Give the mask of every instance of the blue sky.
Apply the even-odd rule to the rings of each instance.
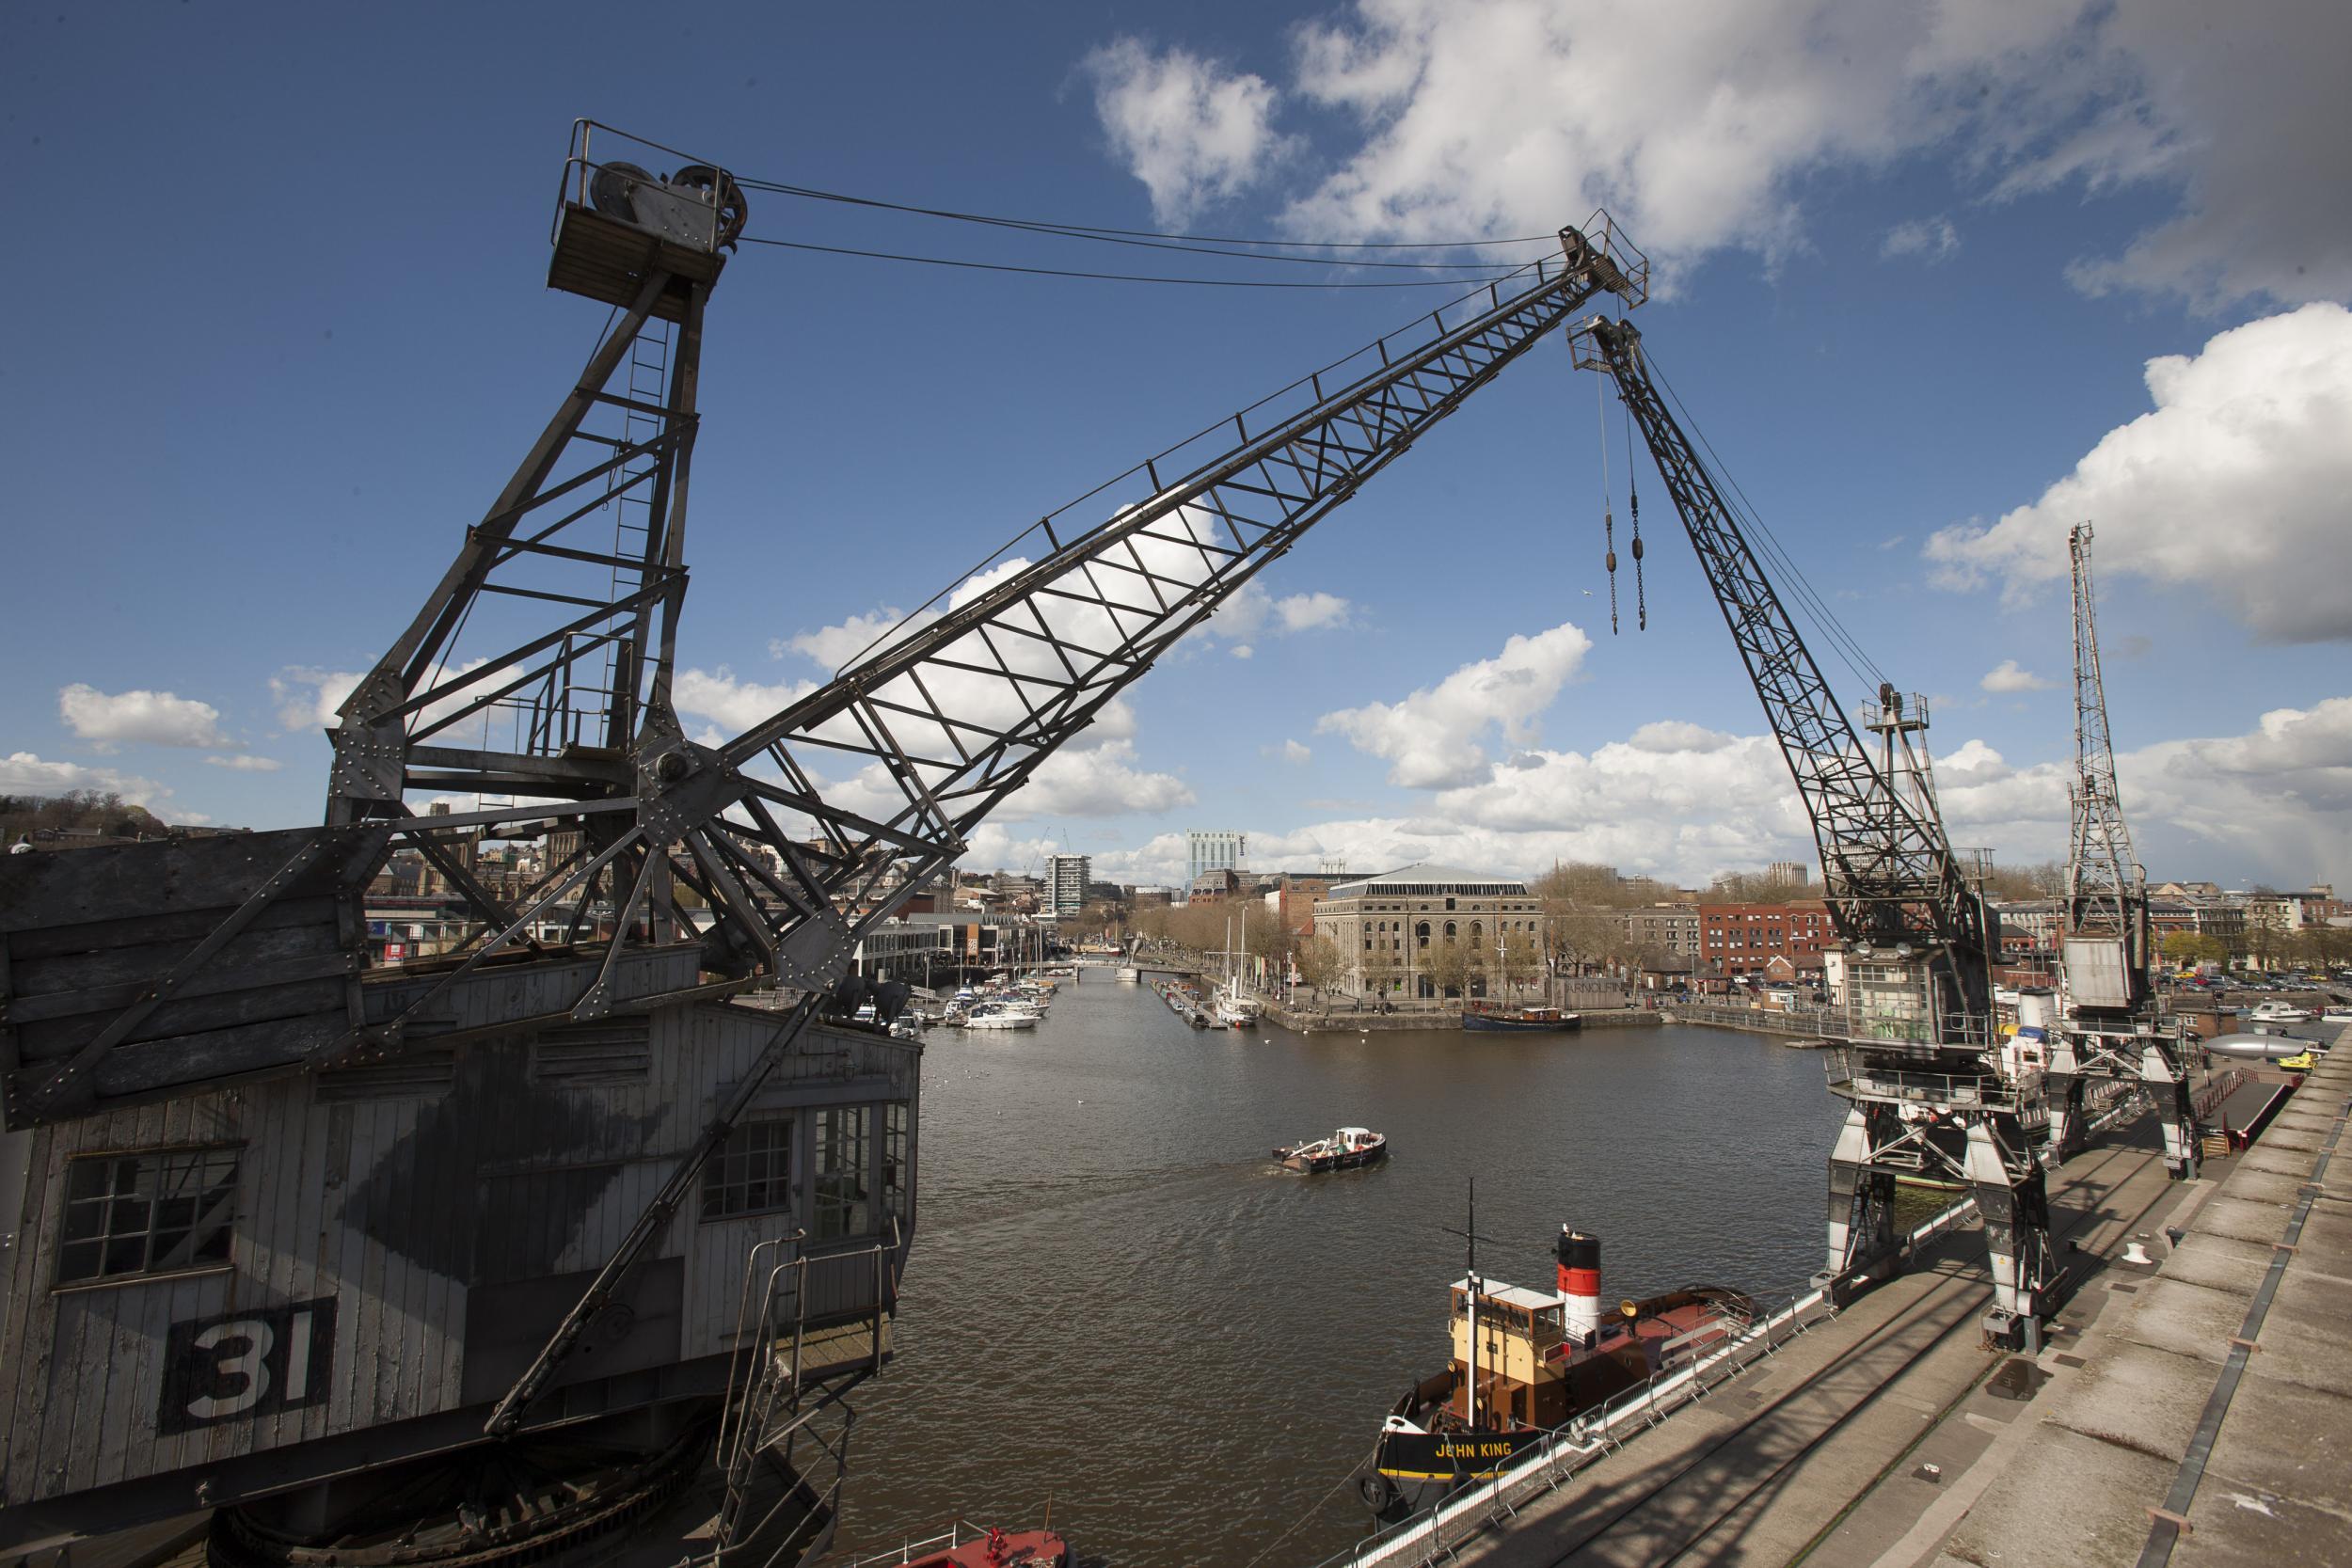
[[[2341,8],[2250,5],[2218,40],[2189,6],[1929,8],[1842,3],[1617,8],[1534,0],[1372,0],[1323,7],[676,8],[152,8],[134,12],[15,6],[0,13],[0,84],[21,214],[0,267],[21,309],[0,375],[9,465],[0,788],[122,787],[170,819],[275,825],[316,819],[327,758],[317,718],[403,626],[556,402],[604,312],[543,286],[549,214],[572,117],[615,121],[761,178],[929,205],[1140,229],[1377,241],[1542,233],[1605,200],[1658,259],[1665,284],[1638,325],[1729,470],[1874,662],[1937,702],[1933,736],[1954,838],[2026,861],[2061,852],[2071,743],[2063,529],[2095,517],[2110,710],[2140,854],[2157,876],[2352,883],[2352,215],[2311,193],[2343,189],[2352,115],[2328,75],[2352,40]],[[1132,724],[1058,767],[977,845],[983,863],[1072,844],[1131,881],[1174,874],[1184,827],[1246,828],[1262,864],[1436,859],[1524,872],[1570,856],[1686,879],[1809,852],[1784,773],[1656,476],[1640,464],[1651,629],[1609,633],[1595,386],[1547,343],[1384,475],[1131,695]],[[993,275],[747,247],[713,301],[688,547],[694,578],[681,651],[705,728],[730,732],[818,666],[789,641],[884,608],[912,609],[1041,512],[1416,312],[1404,292],[1196,291]],[[1168,272],[1187,261],[755,196],[754,234],[1054,266]],[[1609,468],[1624,546],[1624,433],[1613,414]]]

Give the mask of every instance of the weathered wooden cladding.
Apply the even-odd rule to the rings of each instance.
[[[0,857],[0,1099],[11,1128],[299,1070],[346,1041],[354,1026],[403,1020],[405,1040],[506,1028],[565,1016],[597,975],[603,953],[498,953],[431,997],[458,959],[365,974],[348,930],[359,917],[359,889],[349,885],[355,843],[382,829],[303,830],[99,847],[72,853]],[[613,967],[606,995],[617,1010],[681,997],[698,990],[699,943],[683,942],[625,950]],[[165,991],[167,981],[204,942],[226,930],[226,940]],[[62,1070],[94,1053],[56,1093],[45,1092]]]
[[[153,1478],[185,1477],[186,1488],[138,1488],[139,1498],[192,1506],[197,1479],[213,1478],[216,1501],[236,1494],[238,1459],[275,1453],[279,1479],[301,1468],[297,1446],[372,1430],[371,1460],[449,1442],[448,1416],[496,1397],[621,1239],[782,1022],[782,1015],[726,1002],[700,1002],[580,1025],[472,1035],[389,1062],[162,1100],[0,1136],[10,1169],[19,1172],[0,1318],[0,1544],[11,1537],[8,1511]],[[625,1408],[683,1386],[668,1372],[732,1351],[746,1263],[755,1244],[812,1225],[816,1109],[848,1103],[874,1107],[865,1156],[870,1229],[829,1250],[866,1249],[858,1266],[808,1271],[813,1314],[873,1310],[871,1246],[891,1226],[882,1184],[884,1105],[907,1105],[906,1170],[914,1165],[919,1048],[859,1028],[817,1027],[806,1034],[754,1102],[750,1117],[792,1117],[791,1209],[705,1222],[691,1200],[632,1283],[633,1329],[577,1358],[534,1419]],[[228,1266],[58,1288],[57,1259],[69,1164],[79,1155],[222,1145],[242,1149]],[[198,1412],[166,1407],[194,1387],[185,1363],[195,1338],[211,1332],[215,1358],[251,1353],[237,1325],[259,1322],[273,1346],[255,1365],[278,1384],[299,1367],[306,1383],[256,1400],[235,1371],[205,1384]]]

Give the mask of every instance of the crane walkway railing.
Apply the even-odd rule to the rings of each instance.
[[[1555,1492],[1639,1435],[1725,1386],[1838,1312],[1834,1283],[1792,1296],[1783,1306],[1756,1316],[1708,1352],[1680,1368],[1660,1372],[1563,1425],[1490,1480],[1463,1488],[1436,1505],[1389,1526],[1318,1564],[1316,1568],[1371,1568],[1376,1564],[1430,1564],[1454,1554],[1472,1537],[1508,1520],[1541,1493]],[[1959,1199],[1907,1233],[1906,1246],[1914,1249],[1974,1217],[1978,1207],[1973,1196]]]
[[[689,1560],[708,1568],[755,1561],[765,1567],[796,1560],[836,1511],[847,1468],[848,1413],[837,1435],[829,1437],[816,1422],[863,1379],[880,1371],[890,1354],[900,1239],[896,1216],[891,1217],[889,1238],[869,1248],[815,1256],[801,1251],[804,1231],[762,1242],[750,1252],[739,1306],[737,1347],[713,1457],[724,1483],[709,1555]],[[832,1480],[820,1488],[803,1480],[791,1461],[794,1447],[804,1438],[832,1470]],[[755,1305],[752,1289],[762,1269],[764,1253],[774,1255]],[[770,1455],[784,1460],[779,1475],[763,1477],[759,1470]],[[850,1290],[846,1300],[840,1286],[851,1279],[871,1290]],[[811,1328],[812,1313],[821,1313],[830,1326]]]
[[[951,1521],[946,1530],[928,1537],[904,1539],[898,1545],[862,1555],[837,1564],[832,1568],[903,1568],[926,1557],[954,1550],[965,1544],[989,1540],[992,1530],[959,1517]],[[1050,1528],[1050,1502],[1046,1528]]]

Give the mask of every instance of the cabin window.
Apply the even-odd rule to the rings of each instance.
[[[909,1106],[904,1102],[892,1102],[884,1105],[884,1117],[882,1182],[885,1212],[898,1219],[902,1236],[911,1222],[913,1167],[909,1159]]]
[[[704,1168],[700,1218],[706,1221],[788,1210],[791,1204],[791,1117],[787,1116],[742,1120]]]
[[[198,1148],[76,1157],[68,1162],[56,1283],[66,1285],[187,1272],[228,1265],[241,1150],[234,1148]]]
[[[866,1165],[870,1108],[866,1106],[828,1107],[817,1111],[815,1239],[820,1242],[866,1233],[871,1229]]]

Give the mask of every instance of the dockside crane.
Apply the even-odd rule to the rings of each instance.
[[[1805,806],[1820,851],[1831,921],[1847,948],[1847,1022],[1832,1088],[1851,1103],[1831,1159],[1825,1284],[1842,1284],[1895,1266],[1894,1196],[1898,1174],[1949,1163],[1929,1137],[1934,1117],[1964,1127],[1967,1144],[1958,1172],[1974,1192],[1982,1215],[1995,1291],[1985,1330],[1997,1340],[2035,1346],[2063,1277],[2051,1251],[2044,1170],[2022,1124],[2040,1085],[2002,1065],[1991,1006],[1992,929],[1983,895],[1945,832],[1922,742],[1927,705],[1883,684],[1858,726],[1848,717],[1692,442],[1661,396],[1634,327],[1598,316],[1578,325],[1571,338],[1579,365],[1609,375],[1668,488]]]
[[[2145,1092],[2161,1124],[2167,1168],[2175,1180],[2195,1180],[2199,1164],[2197,1130],[2187,1084],[2188,1039],[2184,1023],[2161,1014],[2153,983],[2153,943],[2144,869],[2137,862],[2121,803],[2097,642],[2091,565],[2092,525],[2086,521],[2070,530],[2076,770],[2070,785],[2070,842],[2061,940],[2058,1006],[2048,1039],[2049,1146],[2055,1158],[2067,1158],[2080,1140],[2086,1085],[2096,1080],[2137,1082]]]
[[[731,738],[686,733],[674,674],[707,309],[748,212],[728,170],[580,121],[565,164],[548,281],[612,312],[584,368],[412,620],[342,703],[321,826],[8,860],[0,868],[0,1112],[50,1216],[42,1242],[5,1258],[11,1300],[0,1356],[18,1419],[0,1441],[0,1544],[217,1506],[243,1561],[302,1562],[326,1541],[347,1568],[532,1560],[669,1497],[750,1359],[788,1340],[791,1372],[755,1375],[783,1443],[888,1355],[887,1322],[914,1222],[914,1053],[875,1035],[824,1028],[862,938],[956,861],[977,825],[1169,649],[1466,400],[1604,293],[1640,305],[1649,268],[1606,216],[1559,231],[1560,250],[1220,420],[1028,528],[814,689]],[[387,968],[368,929],[369,884],[404,850],[429,863],[468,913],[444,955]],[[82,1223],[132,1225],[132,1201],[156,1181],[208,1183],[167,1243],[113,1235],[87,1267],[124,1288],[50,1296]],[[490,1547],[481,1534],[485,1476],[521,1476]],[[485,841],[532,847],[527,874],[494,878],[476,854]],[[790,1302],[790,1332],[754,1333],[736,1313],[759,1298]],[[183,1295],[146,1284],[151,1255],[200,1264]],[[112,1405],[81,1398],[82,1367],[124,1369]],[[769,982],[776,1010],[711,1005]],[[801,1328],[814,1322],[831,1361],[808,1370]]]

